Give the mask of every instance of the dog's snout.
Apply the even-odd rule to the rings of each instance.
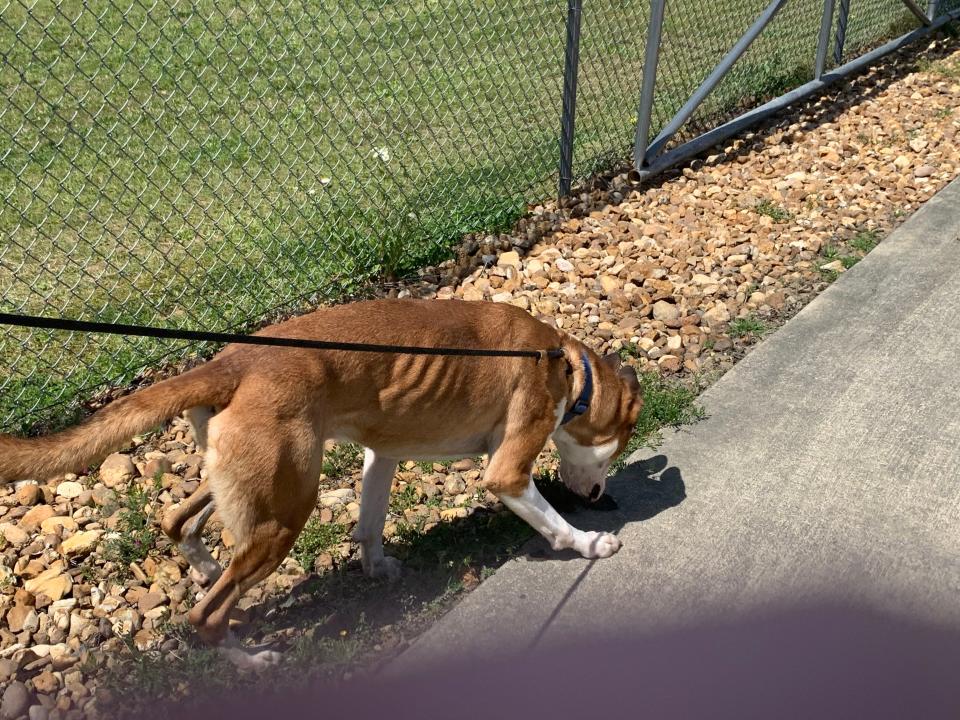
[[[598,499],[602,491],[600,484],[595,484],[590,492],[589,497],[590,501],[594,501]]]

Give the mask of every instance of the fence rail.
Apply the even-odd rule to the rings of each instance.
[[[0,0],[0,311],[186,329],[233,331],[281,309],[292,311],[335,299],[384,274],[397,275],[442,257],[464,233],[507,226],[532,202],[629,156],[632,144],[642,171],[762,101],[821,76],[895,36],[935,20],[960,9],[960,0],[920,6],[900,0],[778,0],[775,15],[699,103],[687,102],[768,5],[765,0],[717,0],[709,5],[691,0],[419,0],[403,3],[386,0],[99,0]],[[22,430],[71,418],[79,400],[106,383],[124,383],[145,366],[206,348],[143,338],[103,337],[6,327],[0,330],[0,430]]]

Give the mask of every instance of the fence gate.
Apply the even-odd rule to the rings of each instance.
[[[931,0],[924,9],[914,0],[899,0],[908,12],[907,18],[890,19],[892,29],[911,21],[920,26],[845,62],[845,50],[851,25],[851,4],[855,12],[858,4],[877,6],[867,0],[823,0],[815,42],[809,49],[813,79],[706,132],[668,148],[684,126],[731,72],[751,45],[764,33],[785,6],[803,4],[804,0],[771,0],[698,86],[651,141],[651,121],[658,94],[658,66],[664,42],[663,31],[668,12],[667,0],[652,0],[634,142],[632,177],[638,180],[654,175],[681,161],[707,149],[788,105],[817,92],[839,79],[862,70],[882,56],[929,33],[960,15],[957,3]]]

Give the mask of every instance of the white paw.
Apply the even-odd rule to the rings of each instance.
[[[254,672],[259,672],[279,664],[283,657],[280,652],[268,650],[254,651],[249,651],[239,647],[223,647],[219,650],[237,667],[242,670]]]
[[[209,567],[202,569],[191,567],[188,574],[190,579],[201,588],[208,589],[217,581],[222,573],[222,569],[218,565],[215,567]]]
[[[402,563],[398,559],[388,556],[384,556],[376,561],[364,566],[364,571],[367,576],[374,579],[386,579],[390,581],[395,581],[399,579],[402,573]]]
[[[604,532],[586,532],[578,548],[582,556],[589,559],[602,558],[606,558],[612,556],[622,547],[622,543],[615,535]]]

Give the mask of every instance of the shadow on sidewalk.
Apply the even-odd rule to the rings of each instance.
[[[576,527],[586,531],[606,531],[616,534],[628,523],[646,521],[666,510],[682,503],[686,497],[686,489],[680,469],[672,465],[666,455],[657,455],[643,461],[629,465],[608,480],[605,494],[595,503],[589,504],[576,496],[557,482],[540,488],[546,499]],[[575,559],[581,557],[573,550],[553,551],[542,537],[537,537],[524,546],[528,556],[535,559]]]

